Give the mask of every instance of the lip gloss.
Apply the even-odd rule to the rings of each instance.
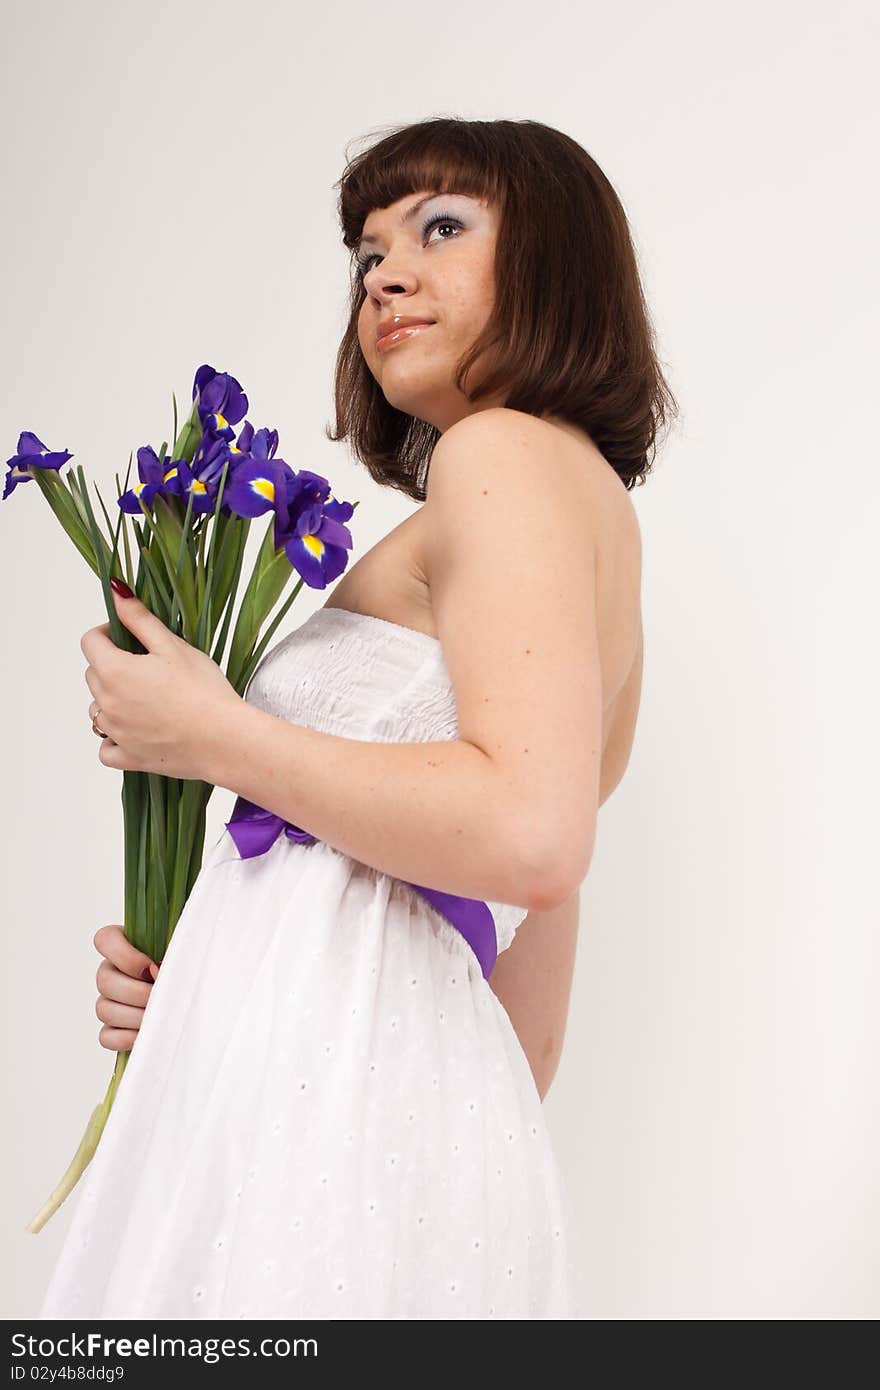
[[[435,325],[432,324],[412,325],[397,329],[381,336],[377,341],[377,351],[381,353],[398,343],[407,340],[425,329]]]

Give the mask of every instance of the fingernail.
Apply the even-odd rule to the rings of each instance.
[[[152,967],[145,967],[142,971],[140,978],[147,982],[152,982],[153,978],[152,972]]]
[[[115,592],[121,596],[129,598],[134,596],[133,592],[123,580],[115,576],[110,579],[110,583]]]
[[[156,963],[152,963],[150,967],[153,976],[153,980],[156,979],[159,972],[159,965]]]

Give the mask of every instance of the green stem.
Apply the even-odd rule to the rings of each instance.
[[[39,1211],[25,1227],[31,1233],[38,1233],[74,1188],[90,1162],[96,1150],[127,1064],[129,1053],[119,1052],[113,1074],[103,1101],[92,1112],[82,1139],[66,1172]]]

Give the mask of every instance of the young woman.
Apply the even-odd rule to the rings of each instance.
[[[569,1197],[560,1179],[541,1107],[561,1055],[575,951],[579,888],[593,855],[597,810],[620,782],[630,757],[642,683],[641,538],[629,490],[647,475],[657,425],[674,403],[657,361],[625,215],[611,185],[588,154],[570,138],[540,123],[442,119],[393,130],[345,168],[339,206],[344,242],[356,258],[350,321],[337,357],[335,441],[346,439],[374,479],[424,504],[347,571],[328,602],[266,655],[247,689],[236,739],[210,779],[314,834],[308,845],[280,835],[265,853],[242,860],[227,829],[209,852],[159,971],[111,925],[96,933],[101,1045],[132,1051],[124,1082],[89,1170],[40,1317],[561,1319],[589,1316],[579,1299]],[[452,908],[468,900],[492,935],[478,944]],[[293,743],[311,729],[310,755]],[[452,896],[430,902],[421,884]]]

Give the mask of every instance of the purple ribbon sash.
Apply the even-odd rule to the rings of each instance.
[[[497,941],[493,916],[486,902],[456,895],[404,881],[424,898],[459,931],[476,955],[484,978],[488,979],[497,957]],[[235,803],[231,819],[225,824],[243,859],[258,856],[269,849],[283,829],[288,838],[298,843],[309,844],[317,842],[316,837],[240,796]]]

